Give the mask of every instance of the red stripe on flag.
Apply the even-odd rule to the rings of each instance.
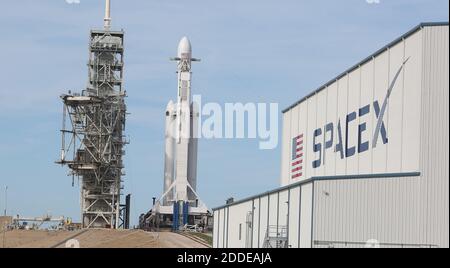
[[[301,166],[300,167],[293,169],[292,172],[295,172],[300,171],[304,168]]]
[[[303,163],[303,160],[298,160],[300,161],[297,161],[293,163],[292,162],[292,166],[296,166]]]
[[[292,178],[293,179],[294,179],[298,178],[302,176],[302,173],[298,173],[300,174],[293,175]]]

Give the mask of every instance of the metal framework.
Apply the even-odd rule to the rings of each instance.
[[[287,233],[288,231],[288,227],[286,226],[269,226],[266,231],[266,234],[263,245],[263,248],[288,248],[288,237]]]
[[[124,59],[124,32],[111,32],[106,27],[104,31],[91,31],[89,53],[89,80],[87,89],[80,94],[69,94],[61,96],[64,104],[63,117],[61,160],[57,162],[70,168],[73,178],[78,177],[81,182],[81,202],[82,224],[83,228],[118,228],[124,225],[122,221],[123,217],[120,203],[122,186],[124,146],[128,143],[124,136],[126,117],[126,107],[125,103],[126,91],[122,88]]]

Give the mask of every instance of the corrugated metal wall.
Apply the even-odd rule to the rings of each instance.
[[[229,205],[214,211],[213,247],[218,248],[262,248],[266,237],[268,226],[284,227],[288,227],[288,246],[293,248],[302,247],[311,247],[312,215],[312,182],[301,185],[292,186],[288,189],[283,189],[249,199],[245,201]]]
[[[405,178],[392,178],[353,180],[343,180],[315,182],[314,191],[314,246],[331,244],[335,247],[354,247],[363,246],[369,239],[375,239],[382,243],[391,243],[401,248],[401,244],[422,245],[428,243],[421,238],[421,219],[425,216],[423,211],[416,209],[422,206],[420,196],[422,179],[418,177],[407,177]]]
[[[251,239],[247,234],[247,214],[252,211],[252,202],[246,202],[238,205],[229,207],[229,219],[226,223],[228,232],[226,236],[227,247],[232,248],[246,248],[248,244]]]
[[[430,243],[437,243],[442,246],[449,247],[449,150],[449,30],[447,25],[440,27],[428,27],[423,30],[423,50],[424,48],[423,61],[424,64],[422,85],[423,89],[422,93],[421,142],[421,169],[423,180],[421,186],[424,205],[426,209],[426,213],[423,218],[422,228],[423,228],[421,239]]]
[[[215,210],[214,213],[213,220],[214,218],[213,231],[213,247],[216,248],[220,248],[220,236],[221,232],[223,232],[220,228],[220,217],[221,211],[219,210]]]
[[[288,245],[293,248],[326,247],[364,247],[366,242],[371,239],[375,239],[381,243],[383,247],[442,247],[446,245],[435,241],[422,239],[434,230],[423,228],[427,212],[425,198],[421,198],[423,190],[422,186],[425,179],[418,175],[404,175],[400,174],[390,176],[386,175],[369,175],[361,178],[353,177],[349,179],[345,177],[315,177],[312,181],[294,185],[287,189],[283,188],[273,192],[254,197],[242,202],[238,202],[215,210],[214,239],[214,247],[223,248],[259,248],[263,247],[268,226],[288,226]]]

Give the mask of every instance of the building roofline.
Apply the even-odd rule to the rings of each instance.
[[[354,180],[377,179],[393,179],[409,177],[417,177],[421,176],[421,172],[410,172],[406,173],[389,173],[373,174],[351,175],[329,176],[322,176],[312,177],[309,179],[286,186],[269,191],[256,195],[228,204],[212,209],[214,211],[241,204],[255,199],[260,198],[276,193],[291,189],[300,186],[319,181],[327,181],[350,180]]]
[[[345,76],[366,63],[370,61],[374,58],[380,55],[380,54],[396,45],[405,39],[409,37],[425,27],[448,26],[450,22],[425,22],[420,24],[382,48],[342,73],[335,78],[331,80],[314,91],[301,99],[282,111],[283,114],[291,110],[301,103],[317,94]]]

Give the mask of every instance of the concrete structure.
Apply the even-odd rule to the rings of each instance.
[[[124,218],[122,214],[127,215],[120,203],[122,187],[124,147],[126,143],[124,136],[126,113],[126,107],[125,102],[126,92],[123,87],[124,49],[124,31],[111,31],[110,0],[106,0],[104,30],[92,30],[90,35],[88,88],[80,94],[69,93],[61,97],[64,103],[61,158],[57,163],[68,166],[71,170],[70,176],[81,178],[81,215],[83,228],[118,228],[123,226]],[[67,129],[66,123],[71,124]]]
[[[208,210],[204,203],[201,200],[197,192],[197,165],[198,137],[197,133],[198,127],[199,112],[196,103],[192,102],[191,79],[192,74],[191,70],[192,62],[201,61],[192,57],[192,47],[188,37],[183,37],[179,43],[177,57],[172,60],[177,62],[177,69],[178,87],[177,102],[170,101],[167,106],[165,114],[166,121],[165,136],[165,156],[164,179],[164,187],[163,194],[159,200],[155,202],[154,206],[149,214],[140,218],[141,226],[146,226],[145,221],[150,222],[154,225],[172,226],[173,230],[178,230],[180,226],[190,225],[194,225],[202,223],[206,225]]]
[[[281,181],[282,188],[221,207],[214,209],[214,247],[359,247],[370,246],[393,247],[449,247],[449,40],[448,23],[423,23],[299,101],[283,112],[283,131]]]

